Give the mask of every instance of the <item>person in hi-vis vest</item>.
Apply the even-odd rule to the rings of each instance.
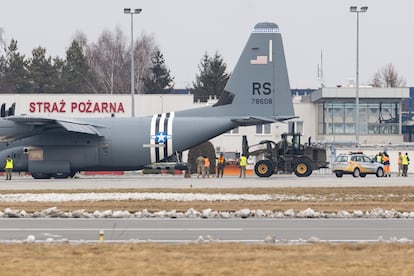
[[[205,177],[209,178],[210,162],[209,158],[206,156],[204,156],[204,165],[203,178]]]
[[[245,178],[246,176],[247,157],[243,154],[242,155],[240,158],[240,164],[239,162],[240,170],[240,176],[238,177],[242,178],[241,177]]]
[[[11,180],[12,176],[13,162],[13,161],[10,156],[8,156],[5,163],[5,168],[6,180]]]

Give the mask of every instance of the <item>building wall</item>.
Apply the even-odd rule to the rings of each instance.
[[[355,129],[356,125],[360,129],[359,138],[359,144],[398,144],[404,141],[402,133],[402,105],[403,99],[409,98],[409,88],[371,88],[361,87],[359,90],[359,121],[355,123],[356,115],[355,109],[356,103],[356,89],[347,87],[325,88],[325,87],[316,91],[310,95],[310,101],[315,104],[318,123],[315,130],[318,136],[318,139],[327,143],[347,143],[356,141]],[[340,115],[341,110],[344,110],[344,114]]]
[[[316,132],[315,131],[317,128],[317,110],[314,105],[314,104],[307,100],[307,96],[301,97],[294,97],[294,106],[295,114],[299,117],[291,121],[298,121],[303,122],[303,131],[302,133],[305,138],[311,137],[313,141],[317,140]]]
[[[64,117],[104,117],[114,115],[118,117],[127,117],[131,116],[131,96],[127,94],[115,94],[111,95],[107,94],[1,94],[1,103],[6,103],[6,109],[13,104],[11,103],[16,103],[15,114],[40,115],[44,115]],[[141,116],[170,111],[182,110],[193,106],[193,95],[143,95],[141,94],[134,97],[135,111],[135,116]]]
[[[16,114],[40,115],[64,117],[104,117],[108,116],[127,117],[131,116],[131,96],[127,94],[108,95],[104,94],[2,94],[1,99],[8,107],[16,101]],[[290,122],[303,122],[303,142],[307,142],[309,136],[314,141],[321,141],[326,143],[339,142],[348,143],[353,140],[354,135],[318,136],[318,117],[317,102],[327,96],[338,95],[351,94],[352,90],[341,92],[336,88],[325,93],[324,90],[313,92],[320,95],[313,95],[293,96],[295,114],[299,117]],[[217,99],[212,99],[207,103],[193,103],[193,95],[143,95],[135,95],[135,112],[136,116],[152,115],[158,113],[174,111],[214,104]],[[282,133],[289,131],[289,122],[275,123],[270,126],[270,134],[256,134],[256,126],[240,128],[238,134],[223,134],[211,140],[215,148],[219,151],[232,151],[241,152],[243,135],[247,136],[250,144],[256,144],[263,140],[270,140],[279,141]],[[360,142],[366,144],[375,144],[402,143],[403,135],[361,135]],[[393,90],[392,96],[406,97],[404,90]],[[384,91],[376,92],[372,89],[371,95],[378,93],[384,97]]]

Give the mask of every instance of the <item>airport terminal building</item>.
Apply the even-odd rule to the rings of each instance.
[[[282,133],[293,129],[303,135],[303,142],[307,142],[309,137],[314,142],[318,142],[329,147],[338,147],[342,145],[355,146],[356,128],[359,127],[359,142],[360,146],[381,145],[387,146],[404,144],[403,123],[403,117],[409,113],[404,106],[404,102],[410,101],[410,88],[359,88],[359,121],[356,123],[356,92],[354,87],[324,87],[316,90],[292,90],[292,97],[296,118],[287,122],[238,128],[210,140],[218,152],[240,152],[242,145],[242,135],[247,135],[250,144],[255,144],[263,140],[279,140]],[[2,94],[1,101],[6,103],[6,108],[16,103],[15,114],[21,114],[64,117],[129,117],[132,113],[131,95],[125,94]],[[206,103],[194,103],[192,94],[166,94],[142,95],[134,96],[135,116],[142,116],[181,110],[213,104],[218,100],[212,98]]]

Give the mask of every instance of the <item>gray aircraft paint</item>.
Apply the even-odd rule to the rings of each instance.
[[[25,171],[52,174],[60,173],[69,174],[77,171],[100,170],[138,170],[151,163],[162,161],[178,152],[186,150],[211,139],[236,127],[277,122],[289,119],[294,117],[293,106],[282,40],[278,26],[273,23],[258,23],[254,28],[229,80],[217,103],[212,106],[134,118],[89,118],[67,119],[50,117],[17,115],[3,117],[0,121],[0,160],[5,160],[8,155],[12,155],[14,160],[14,171]]]

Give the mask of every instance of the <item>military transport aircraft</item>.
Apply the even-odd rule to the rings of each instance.
[[[9,156],[14,159],[14,172],[30,172],[34,178],[66,178],[74,175],[80,171],[120,171],[139,170],[152,163],[164,161],[176,153],[186,150],[211,139],[236,127],[270,123],[287,120],[295,117],[294,112],[281,34],[277,25],[273,23],[259,23],[256,24],[231,76],[216,104],[199,108],[140,117],[122,118],[84,118],[72,119],[31,115],[17,115],[3,108],[3,116],[0,120],[0,163]]]

